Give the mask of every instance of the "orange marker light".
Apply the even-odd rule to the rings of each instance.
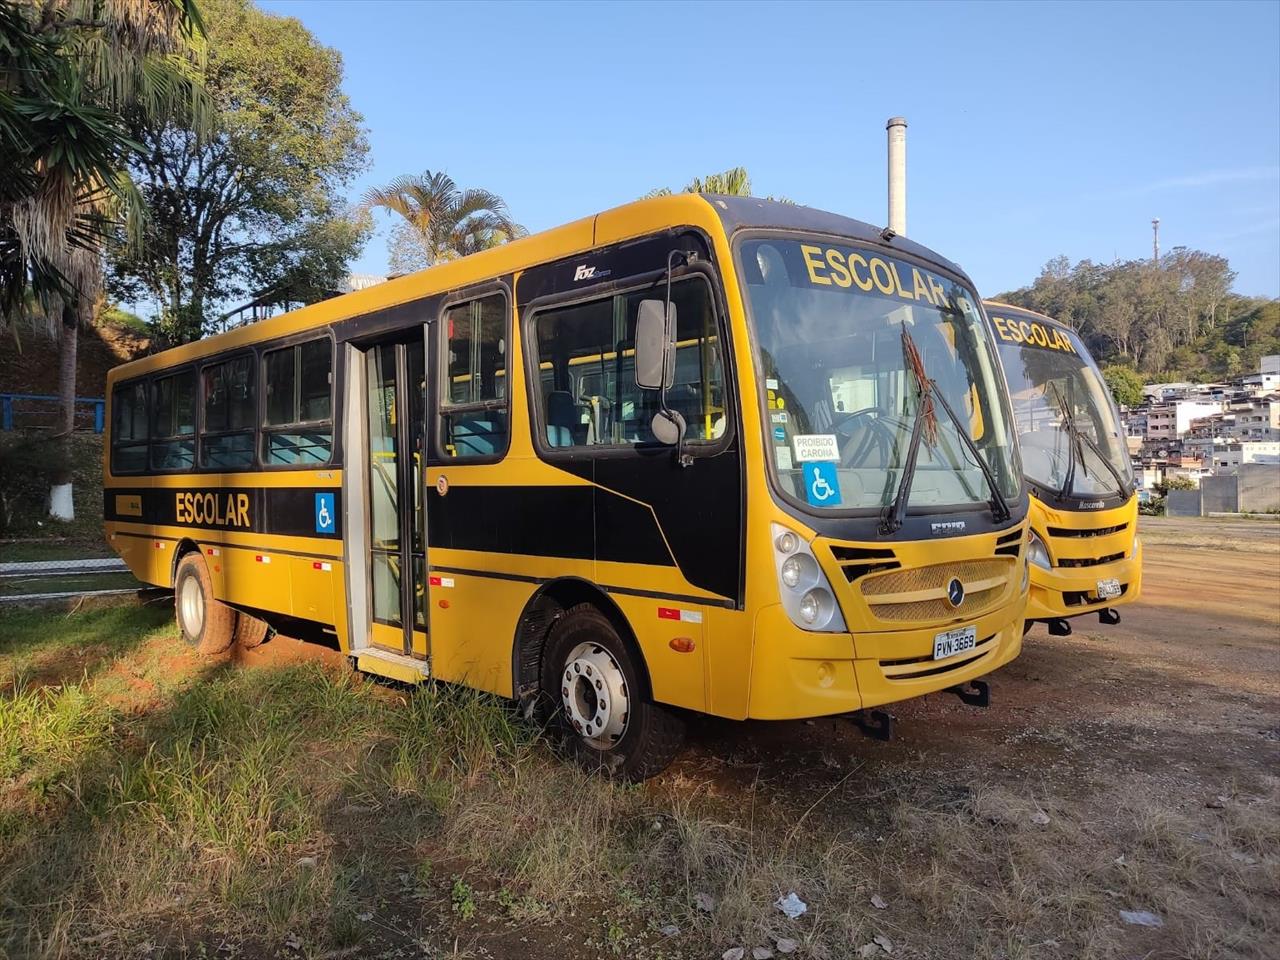
[[[674,637],[669,642],[670,648],[679,653],[691,653],[695,648],[695,643],[693,639],[688,637]]]
[[[438,606],[442,609],[448,609],[450,605],[449,601],[445,599],[438,600]]]

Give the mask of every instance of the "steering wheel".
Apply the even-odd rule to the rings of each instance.
[[[878,407],[869,407],[838,415],[834,429],[847,438],[851,438],[855,427],[865,420],[865,428],[858,442],[843,444],[840,466],[844,468],[852,468],[862,466],[873,449],[879,449],[887,462],[887,452],[892,448],[892,436],[887,427],[880,421],[883,411]]]

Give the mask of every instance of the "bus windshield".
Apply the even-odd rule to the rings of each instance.
[[[783,493],[818,509],[884,511],[901,499],[914,512],[1014,499],[1021,486],[1008,406],[994,351],[974,294],[954,280],[910,262],[866,249],[827,241],[769,237],[740,244],[740,265],[752,319],[766,418],[766,440]],[[923,434],[917,443],[914,473],[910,468],[913,431]]]
[[[1132,468],[1111,396],[1092,357],[1075,332],[1047,322],[1000,315],[997,307],[990,311],[1011,395],[1026,475],[1030,481],[1063,497],[1088,498],[1128,494],[1132,487]]]

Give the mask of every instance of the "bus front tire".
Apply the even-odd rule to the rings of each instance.
[[[684,723],[675,712],[646,698],[635,659],[609,619],[589,602],[569,608],[552,629],[542,661],[542,686],[551,714],[551,729],[560,736],[567,751],[582,767],[636,783],[662,771],[680,751],[684,740]]]
[[[214,597],[211,579],[204,561],[199,553],[191,552],[182,557],[178,564],[174,581],[175,603],[175,617],[184,640],[203,656],[218,654],[229,648],[234,638],[237,616],[234,610]]]

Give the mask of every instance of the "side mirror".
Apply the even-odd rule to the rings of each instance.
[[[635,337],[635,380],[637,388],[654,390],[670,387],[674,381],[675,353],[676,308],[674,304],[666,305],[663,300],[648,299],[640,302],[637,317]]]

